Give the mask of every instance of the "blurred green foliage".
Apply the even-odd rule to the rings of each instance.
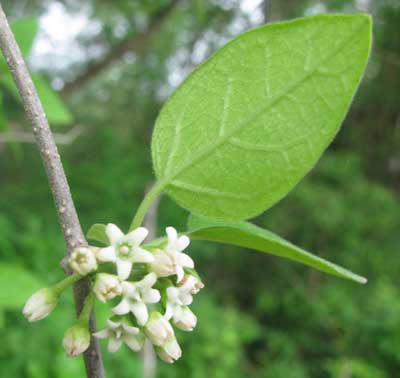
[[[400,315],[399,285],[400,205],[400,141],[398,105],[400,101],[400,8],[397,1],[280,1],[272,0],[261,3],[259,10],[269,20],[285,19],[316,11],[360,11],[365,5],[375,20],[374,52],[366,77],[338,138],[311,174],[283,201],[256,220],[257,224],[266,227],[305,248],[369,277],[369,284],[363,286],[331,277],[296,264],[252,251],[206,243],[194,243],[190,250],[206,285],[194,305],[200,324],[192,334],[179,333],[185,355],[174,366],[158,363],[158,378],[189,377],[358,378],[392,378],[397,376],[400,364]],[[149,143],[154,120],[163,101],[177,83],[176,77],[184,75],[233,35],[264,20],[245,13],[237,0],[184,2],[170,14],[162,29],[146,42],[146,48],[120,59],[63,99],[85,131],[73,144],[59,147],[85,231],[93,223],[114,222],[126,228],[152,176]],[[64,296],[59,307],[48,319],[36,324],[28,324],[21,314],[22,298],[42,283],[52,283],[63,277],[58,263],[64,254],[64,246],[46,179],[35,146],[31,144],[18,145],[19,153],[15,153],[15,144],[0,143],[0,340],[0,377],[65,378],[84,376],[82,359],[68,360],[61,347],[62,334],[73,321],[74,311],[71,294]],[[87,0],[83,2],[66,0],[58,2],[66,12],[87,12],[89,20],[98,22],[100,27],[94,35],[81,34],[77,40],[85,50],[96,45],[108,52],[127,36],[144,33],[161,8],[168,5],[168,1],[117,1]],[[115,355],[104,354],[108,376],[122,378],[142,375],[140,359],[125,348]],[[10,0],[2,3],[11,18],[40,17],[54,1],[34,1]],[[158,231],[171,224],[184,230],[187,214],[166,197],[159,206]],[[50,80],[55,77],[69,82],[95,58],[87,58],[62,69],[49,64],[38,73]],[[3,88],[2,95],[8,111],[24,130],[29,131],[17,101]],[[57,131],[65,132],[74,125],[71,119],[69,125],[57,126]],[[104,312],[99,305],[99,325],[104,326]]]

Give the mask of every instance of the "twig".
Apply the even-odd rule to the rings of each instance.
[[[36,143],[36,138],[34,134],[29,132],[21,131],[11,131],[9,132],[0,133],[0,144],[5,143],[15,142],[20,143]],[[53,137],[57,145],[71,145],[83,132],[85,128],[81,125],[76,125],[67,132],[62,134],[60,133],[53,133]]]
[[[74,91],[85,84],[106,68],[110,66],[110,64],[124,56],[125,52],[132,51],[139,52],[145,49],[149,41],[155,34],[159,32],[162,26],[176,6],[180,0],[171,0],[170,4],[161,10],[153,19],[147,31],[141,34],[130,36],[124,39],[110,50],[102,59],[89,65],[86,69],[73,80],[65,85],[61,92],[63,95],[67,95]]]
[[[42,106],[18,46],[9,25],[1,5],[0,6],[0,46],[18,88],[27,115],[32,125],[36,140],[48,178],[55,202],[60,222],[67,248],[67,254],[71,253],[75,247],[87,245],[79,221],[58,151]],[[101,378],[105,377],[98,341],[92,337],[91,345],[84,355],[87,378]],[[81,312],[84,301],[90,290],[90,282],[86,279],[77,282],[74,286],[74,295],[77,313]],[[92,313],[90,325],[92,333],[95,329],[95,319]]]

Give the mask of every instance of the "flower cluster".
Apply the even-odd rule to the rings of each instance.
[[[101,339],[108,339],[108,352],[115,352],[125,343],[132,351],[141,351],[146,337],[152,342],[160,358],[167,362],[171,363],[180,358],[182,353],[175,336],[174,327],[186,331],[193,331],[198,320],[189,307],[193,300],[193,295],[198,293],[204,286],[194,268],[194,262],[184,251],[191,242],[187,236],[178,234],[174,227],[166,227],[167,240],[153,248],[141,246],[148,234],[147,228],[140,227],[125,235],[115,224],[108,224],[105,228],[105,234],[109,242],[109,246],[102,248],[92,247],[78,248],[70,255],[69,264],[78,279],[88,275],[92,280],[92,290],[76,323],[64,335],[64,347],[68,355],[75,356],[85,351],[90,343],[90,334],[88,330],[89,317],[93,304],[93,294],[102,302],[111,304],[111,315],[107,322],[106,328],[92,335]],[[24,315],[31,321],[39,320],[45,317],[56,307],[59,295],[73,279],[71,275],[67,283],[68,278],[50,288],[42,289],[33,295],[26,304],[23,311]]]

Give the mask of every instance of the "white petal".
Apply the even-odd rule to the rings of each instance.
[[[112,309],[113,312],[118,315],[122,315],[126,314],[130,312],[130,307],[129,303],[126,299],[122,299],[122,300],[118,305],[113,308]]]
[[[175,305],[172,309],[173,311],[173,318],[175,322],[180,320],[182,318],[183,314],[183,308],[184,307]]]
[[[115,329],[119,328],[121,323],[119,322],[115,322],[109,319],[107,321],[107,325],[109,329],[115,330]]]
[[[190,243],[190,238],[185,235],[184,235],[180,237],[179,238],[177,242],[177,246],[179,251],[183,251],[186,247],[187,248]]]
[[[111,224],[111,223],[106,226],[106,231],[105,229],[106,234],[110,241],[111,245],[113,245],[115,244],[122,239],[124,235],[122,231],[114,224]]]
[[[152,273],[147,274],[142,280],[136,283],[136,286],[142,288],[151,288],[156,282],[157,281],[157,277],[155,273],[154,272],[150,272]]]
[[[189,255],[183,253],[179,253],[177,257],[178,263],[180,265],[183,267],[188,268],[194,268],[194,263],[192,259]]]
[[[186,305],[186,306],[191,304],[193,302],[193,298],[192,295],[185,293],[181,293],[180,297],[182,304],[182,305]]]
[[[137,263],[149,263],[154,261],[154,257],[153,254],[139,247],[135,247],[133,250],[133,255],[132,262]]]
[[[136,284],[126,281],[125,281],[121,283],[124,295],[130,297],[136,296],[135,295],[137,291],[136,288]]]
[[[103,248],[99,249],[96,254],[96,257],[99,261],[104,262],[115,262],[116,260],[116,253],[114,247],[110,246],[111,247]]]
[[[178,288],[170,286],[172,287],[168,287],[166,291],[167,293],[168,301],[172,302],[176,302],[178,299],[180,292]]]
[[[100,331],[99,331],[95,333],[93,333],[93,336],[100,339],[104,339],[108,337],[108,333],[109,334],[107,329],[105,329]]]
[[[158,290],[154,289],[149,289],[145,291],[144,292],[142,298],[144,303],[157,303],[160,301],[161,297],[160,293]]]
[[[177,280],[178,283],[181,282],[185,275],[183,268],[181,266],[177,266],[176,270]]]
[[[172,318],[173,314],[173,310],[171,304],[167,304],[166,309],[166,313],[165,311],[164,317],[166,320],[170,320]]]
[[[109,340],[108,347],[108,351],[111,353],[113,353],[117,351],[120,347],[122,343],[122,340],[114,338],[110,338]]]
[[[178,236],[176,229],[173,227],[168,227],[166,228],[166,232],[169,241],[176,241]]]
[[[124,280],[128,278],[131,272],[132,268],[132,263],[133,262],[129,261],[119,259],[116,261],[118,277],[122,280]]]
[[[139,246],[144,240],[147,236],[149,232],[147,229],[143,227],[140,227],[132,231],[125,236],[125,239],[131,241],[135,246]]]
[[[122,323],[122,328],[123,328],[125,333],[129,335],[135,335],[139,334],[140,331],[139,328]]]
[[[146,323],[148,319],[148,312],[147,308],[145,304],[141,302],[137,302],[130,305],[130,309],[135,316],[139,325],[144,326]]]
[[[138,339],[134,336],[125,336],[124,339],[124,341],[128,347],[132,350],[136,352],[140,351],[142,347],[142,343],[140,343]]]

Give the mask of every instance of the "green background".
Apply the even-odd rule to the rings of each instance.
[[[207,287],[196,298],[193,308],[199,319],[198,327],[191,333],[177,333],[184,353],[182,360],[171,366],[158,362],[157,377],[232,378],[240,377],[293,378],[392,378],[397,376],[400,366],[400,303],[399,298],[400,194],[400,7],[397,0],[364,1],[336,0],[320,2],[311,0],[265,1],[250,15],[240,0],[183,1],[168,14],[159,31],[147,32],[169,1],[33,1],[15,0],[1,2],[12,21],[28,16],[40,19],[52,3],[75,15],[85,12],[96,28],[85,28],[75,41],[88,55],[65,66],[57,65],[57,56],[47,64],[32,64],[33,68],[57,88],[59,83],[72,81],[109,51],[116,51],[122,40],[136,38],[135,51],[120,55],[87,82],[79,82],[69,91],[61,91],[58,96],[69,110],[68,115],[53,96],[48,101],[58,108],[52,126],[55,133],[63,134],[80,124],[83,131],[73,143],[59,146],[82,223],[86,231],[91,224],[113,222],[126,229],[145,189],[153,179],[150,156],[150,138],[156,116],[166,97],[191,70],[224,43],[248,28],[267,22],[288,19],[316,12],[369,12],[374,18],[374,48],[367,72],[351,110],[338,137],[315,168],[285,199],[254,221],[259,225],[268,228],[300,246],[369,278],[366,286],[338,279],[285,260],[253,251],[196,241],[189,250]],[[21,307],[32,291],[62,278],[59,262],[65,251],[50,193],[36,148],[32,143],[5,142],[2,136],[30,131],[22,109],[6,82],[0,81],[2,110],[0,124],[0,377],[65,378],[84,376],[82,359],[69,360],[64,354],[61,343],[63,333],[73,320],[74,309],[70,292],[64,296],[58,308],[47,320],[31,325],[21,316]],[[115,355],[104,354],[108,377],[141,377],[141,363],[138,356],[124,348]],[[159,206],[158,235],[168,224],[185,229],[188,214],[164,196]],[[105,310],[99,305],[99,323],[104,326]],[[90,52],[97,48],[99,52],[95,58]],[[0,66],[0,76],[4,75],[4,66]],[[41,39],[47,37],[40,27]]]

